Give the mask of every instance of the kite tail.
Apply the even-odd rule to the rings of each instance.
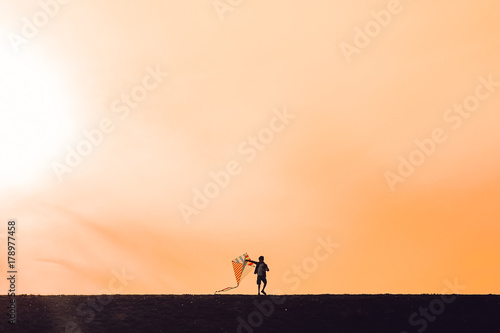
[[[217,291],[216,290],[214,294],[218,294],[217,293],[226,291],[237,288],[239,285],[240,284],[236,285],[235,287],[228,287]]]

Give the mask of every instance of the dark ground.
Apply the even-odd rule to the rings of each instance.
[[[1,317],[0,332],[121,332],[305,332],[358,332],[369,333],[434,332],[453,333],[464,332],[479,333],[500,333],[500,295],[458,295],[454,296],[432,295],[294,295],[281,297],[240,295],[127,295],[105,296],[41,296],[23,295],[16,297],[17,307],[17,325],[8,324],[8,296],[0,296]]]

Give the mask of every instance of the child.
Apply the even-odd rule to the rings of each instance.
[[[266,273],[269,269],[267,265],[264,261],[264,256],[260,256],[259,258],[259,262],[254,261],[250,260],[244,260],[256,264],[254,274],[258,274],[257,275],[258,295],[260,295],[260,287],[262,281],[264,284],[262,291],[263,294],[266,295],[265,288],[267,284]]]

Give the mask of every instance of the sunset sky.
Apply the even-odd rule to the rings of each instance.
[[[246,252],[254,261],[262,254],[270,268],[267,290],[272,293],[449,293],[451,283],[459,293],[500,293],[500,153],[500,37],[500,2],[491,0],[465,1],[356,0],[276,1],[183,0],[179,1],[18,0],[0,3],[0,253],[3,275],[7,269],[7,221],[16,219],[18,294],[78,294],[117,293],[130,294],[209,293],[236,284],[230,260]],[[251,273],[233,293],[256,293],[255,276]],[[7,281],[2,278],[0,294],[7,294]]]

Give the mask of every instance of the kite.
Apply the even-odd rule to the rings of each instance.
[[[250,258],[247,253],[245,253],[240,256],[232,260],[232,264],[237,284],[237,285],[233,287],[229,287],[216,291],[215,294],[219,292],[227,291],[238,287],[241,281],[251,270],[252,267],[253,269],[256,265],[254,263],[245,261],[246,260],[250,260]]]

